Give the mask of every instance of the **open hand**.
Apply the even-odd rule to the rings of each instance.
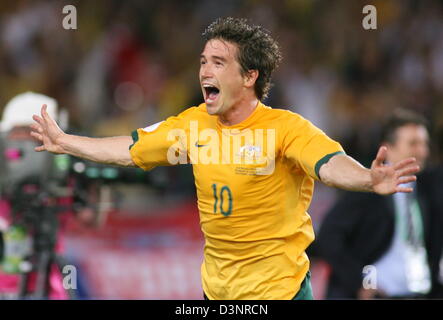
[[[43,144],[35,148],[36,152],[46,151],[57,154],[64,153],[63,149],[59,142],[60,138],[64,135],[64,133],[57,124],[54,119],[51,118],[47,112],[47,106],[43,105],[41,109],[41,116],[35,115],[33,116],[33,120],[37,123],[31,124],[31,135]]]
[[[374,192],[382,195],[386,195],[398,192],[410,193],[414,190],[411,188],[399,186],[402,184],[417,180],[415,175],[420,169],[415,158],[410,158],[403,160],[391,165],[384,164],[387,154],[387,148],[383,146],[379,150],[375,159],[372,163],[370,172],[373,190]]]

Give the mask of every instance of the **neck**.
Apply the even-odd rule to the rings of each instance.
[[[230,126],[240,123],[249,117],[254,111],[258,105],[258,98],[252,98],[234,105],[225,112],[219,116],[219,120],[223,125]]]

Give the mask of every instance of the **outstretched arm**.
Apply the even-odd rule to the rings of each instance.
[[[387,148],[383,146],[379,150],[375,160],[373,161],[370,170],[364,167],[354,159],[346,155],[340,154],[333,157],[325,164],[321,167],[319,173],[321,181],[330,186],[352,191],[374,192],[383,195],[388,195],[397,192],[412,192],[412,188],[403,187],[400,185],[417,180],[414,174],[418,172],[419,168],[414,158],[410,158],[403,160],[391,165],[384,165],[387,153]]]
[[[66,134],[61,130],[57,124],[49,115],[46,110],[46,105],[42,105],[41,116],[36,115],[32,116],[35,122],[31,127],[32,130],[31,135],[43,144],[35,148],[36,152],[46,151],[57,154],[67,154],[86,159],[92,161],[101,163],[132,167],[136,166],[132,160],[129,151],[129,146],[134,142],[130,136],[102,138],[91,138]]]

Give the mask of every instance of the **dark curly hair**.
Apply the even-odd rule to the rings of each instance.
[[[257,98],[261,100],[267,97],[271,86],[271,78],[272,74],[282,59],[281,53],[277,42],[272,38],[267,30],[257,25],[249,25],[246,19],[228,17],[226,18],[219,18],[208,26],[202,35],[205,42],[214,39],[219,39],[238,45],[238,55],[237,59],[241,67],[241,72],[243,76],[250,70],[258,70],[259,74],[254,87]]]

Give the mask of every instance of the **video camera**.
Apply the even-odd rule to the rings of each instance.
[[[95,163],[66,155],[54,155],[47,152],[35,152],[36,143],[30,135],[29,126],[32,122],[32,114],[39,114],[41,105],[46,104],[51,117],[58,120],[60,127],[65,131],[67,126],[67,116],[61,117],[57,114],[57,106],[55,100],[42,95],[31,93],[26,93],[16,97],[6,106],[0,128],[0,196],[5,199],[11,204],[12,218],[12,225],[24,226],[28,233],[33,239],[33,243],[31,253],[54,249],[58,225],[57,212],[78,211],[77,209],[87,207],[97,212],[97,203],[91,203],[89,193],[91,184],[100,189],[101,185],[116,182],[150,184],[150,175],[140,169],[114,167]],[[70,199],[70,201],[59,201],[62,199]]]
[[[117,182],[151,184],[149,174],[139,169],[114,167],[95,163],[66,155],[56,155],[46,152],[35,152],[36,142],[30,134],[29,126],[32,122],[32,114],[40,114],[40,109],[43,104],[47,104],[47,110],[51,117],[57,121],[62,130],[67,131],[67,114],[57,114],[57,102],[49,97],[33,93],[26,93],[13,98],[5,108],[0,126],[0,201],[5,200],[10,204],[11,212],[9,226],[6,230],[0,230],[0,239],[5,243],[0,243],[0,264],[4,272],[20,274],[21,279],[18,297],[27,297],[27,284],[30,272],[36,270],[38,281],[35,297],[40,298],[47,296],[49,266],[63,259],[55,251],[59,226],[58,214],[62,212],[77,212],[84,208],[92,209],[98,217],[100,196],[94,200],[90,193],[98,193],[105,184]]]

